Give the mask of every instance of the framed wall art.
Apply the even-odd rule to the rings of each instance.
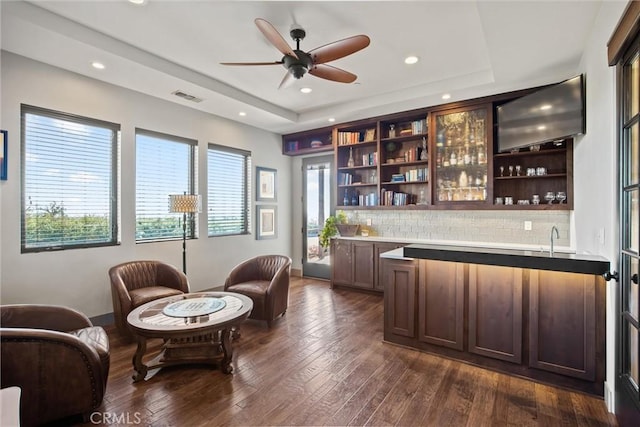
[[[277,171],[274,169],[263,167],[256,166],[256,201],[269,201],[273,202],[276,201],[276,177]]]
[[[256,239],[258,240],[276,238],[277,234],[276,224],[277,224],[277,205],[256,205]]]
[[[8,134],[6,130],[0,130],[0,138],[1,136],[0,145],[0,180],[7,180],[7,166],[8,158],[7,160],[8,138]]]

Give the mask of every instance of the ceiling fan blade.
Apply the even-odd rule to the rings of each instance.
[[[356,75],[342,69],[328,65],[324,64],[317,64],[312,67],[309,71],[309,73],[317,77],[338,82],[347,83],[351,83],[358,79]]]
[[[357,35],[328,44],[314,49],[308,52],[312,56],[314,64],[323,64],[349,55],[367,47],[370,43],[369,37],[365,35]]]
[[[257,17],[254,21],[256,25],[263,34],[279,51],[285,55],[288,55],[298,59],[297,55],[291,48],[285,40],[275,28],[272,24],[265,20]]]
[[[289,72],[287,72],[281,82],[278,88],[279,89],[283,89],[289,87],[295,80],[294,76]]]
[[[277,61],[273,62],[223,62],[219,63],[222,65],[237,66],[251,66],[272,65],[281,65],[284,63],[281,61]]]

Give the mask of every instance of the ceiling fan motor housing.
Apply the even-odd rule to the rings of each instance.
[[[297,79],[302,78],[307,71],[312,67],[313,61],[310,55],[300,50],[293,50],[298,57],[298,59],[289,55],[285,55],[282,60],[284,67]]]

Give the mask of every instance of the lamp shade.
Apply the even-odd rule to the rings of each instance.
[[[176,194],[178,195],[169,195],[169,212],[176,213],[195,213],[201,211],[201,199],[199,195]]]

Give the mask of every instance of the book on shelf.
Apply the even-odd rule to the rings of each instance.
[[[365,166],[373,166],[377,165],[378,159],[378,157],[377,152],[370,152],[372,153],[368,153],[362,154],[362,165]]]
[[[408,205],[413,202],[413,195],[406,193],[402,192],[398,192],[391,190],[387,190],[383,188],[381,191],[380,201],[381,205],[386,206],[399,206]]]
[[[353,175],[348,173],[339,173],[338,176],[338,185],[351,185],[353,182]]]
[[[423,181],[427,181],[428,179],[428,169],[426,168],[419,168],[415,169],[412,169],[405,172],[405,181],[410,182]]]
[[[361,194],[357,197],[359,197],[359,205],[362,206],[377,206],[378,204],[377,192],[371,192],[367,194]]]
[[[337,133],[338,141],[338,145],[347,145],[356,144],[362,141],[362,136],[361,132],[351,131],[340,131]]]
[[[412,133],[415,134],[413,135],[426,133],[427,131],[426,119],[420,119],[422,120],[417,120],[412,122],[411,125]]]

